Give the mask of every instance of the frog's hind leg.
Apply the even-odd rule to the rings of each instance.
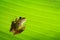
[[[18,30],[13,34],[15,35],[23,32],[25,28],[26,27],[22,27],[22,28]]]

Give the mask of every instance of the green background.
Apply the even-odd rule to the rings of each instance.
[[[60,40],[60,0],[0,0],[0,40]],[[10,26],[12,21],[13,20],[17,17],[21,17],[19,16],[26,17],[27,21],[26,22],[26,27],[24,32],[20,34],[18,34],[15,36],[8,30],[10,30]]]

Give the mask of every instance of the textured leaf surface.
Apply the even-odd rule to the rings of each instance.
[[[60,40],[60,0],[0,0],[0,40]],[[26,27],[25,31],[20,34],[19,34],[15,36],[10,32],[9,32],[12,19],[13,21],[16,17],[20,17],[20,16],[26,17],[27,19],[26,23]]]

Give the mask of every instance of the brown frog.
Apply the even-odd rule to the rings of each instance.
[[[25,28],[24,23],[26,22],[26,18],[24,16],[23,18],[21,17],[20,16],[18,20],[16,17],[15,21],[12,21],[11,28],[10,27],[10,32],[13,32],[15,34],[13,35],[23,32]]]

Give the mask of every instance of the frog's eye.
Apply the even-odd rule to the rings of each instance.
[[[20,20],[22,17],[19,17]]]

